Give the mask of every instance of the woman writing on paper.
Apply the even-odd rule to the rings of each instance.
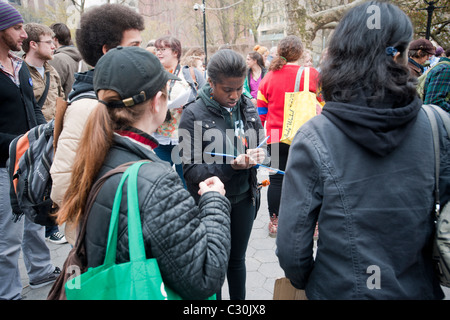
[[[180,149],[182,153],[183,170],[188,189],[194,197],[198,197],[198,182],[212,176],[217,176],[224,182],[227,197],[231,203],[231,249],[227,277],[231,299],[245,299],[245,282],[246,278],[245,255],[249,238],[256,213],[258,204],[258,195],[255,164],[267,161],[265,154],[265,146],[255,148],[263,141],[265,136],[256,108],[249,99],[242,94],[245,77],[247,73],[246,63],[242,56],[229,49],[218,50],[208,64],[208,83],[199,91],[199,98],[184,109],[179,128],[180,138]],[[236,158],[211,157],[207,152],[224,153]]]

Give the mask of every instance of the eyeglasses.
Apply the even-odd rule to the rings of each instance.
[[[158,52],[162,53],[166,51],[166,49],[171,49],[169,48],[164,47],[162,48],[156,48],[156,52],[158,53]]]
[[[40,42],[49,44],[50,45],[54,45],[54,41],[52,40],[48,40],[46,41],[36,41],[38,44]]]

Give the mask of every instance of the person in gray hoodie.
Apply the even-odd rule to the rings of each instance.
[[[80,72],[84,72],[88,70],[88,65],[83,61],[80,53],[77,48],[73,45],[69,28],[63,23],[53,23],[50,27],[55,34],[54,38],[54,42],[56,49],[54,53],[53,60],[49,61],[49,62],[57,71],[61,79],[61,83],[63,87],[66,99],[68,99],[69,93],[71,92],[75,79],[75,73]]]

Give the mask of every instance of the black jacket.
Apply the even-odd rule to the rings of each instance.
[[[229,127],[223,113],[213,106],[205,104],[200,91],[199,97],[193,102],[185,106],[179,125],[180,149],[183,166],[184,177],[188,188],[194,198],[198,199],[198,183],[211,176],[218,176],[225,185],[227,198],[231,195],[239,197],[250,196],[256,201],[257,193],[257,170],[253,168],[246,170],[234,170],[229,163],[231,159],[211,158],[203,152],[207,151],[225,153],[230,152],[227,148],[229,139],[224,133]],[[245,137],[249,148],[255,148],[266,136],[256,109],[249,99],[241,94],[241,118],[244,124]],[[249,193],[239,195],[235,192],[242,187],[242,177],[248,179]],[[211,133],[214,137],[212,143],[208,137]],[[208,90],[209,86],[204,86],[202,90]],[[212,144],[218,148],[211,150]],[[265,162],[267,163],[269,158],[267,157]]]
[[[5,167],[6,161],[9,157],[9,145],[12,140],[19,135],[24,133],[39,124],[47,123],[40,108],[37,104],[34,96],[31,77],[27,66],[24,62],[19,72],[20,82],[20,88],[15,85],[11,79],[1,71],[0,74],[0,168]]]
[[[177,173],[165,162],[159,159],[153,152],[125,137],[115,135],[115,143],[109,153],[99,174],[99,178],[110,170],[124,163],[150,158],[151,163],[143,165],[139,170],[138,183],[138,194],[144,240],[147,258],[156,257],[165,284],[187,299],[204,299],[219,291],[223,283],[227,268],[230,245],[230,204],[227,199],[216,192],[208,192],[201,197],[198,205],[185,189]],[[105,256],[109,224],[115,191],[122,175],[116,175],[106,180],[93,206],[88,219],[86,235],[86,247],[89,267],[94,267],[102,264]],[[117,256],[117,263],[129,261],[126,209],[126,192],[124,192],[120,211]]]
[[[362,97],[351,103],[327,103],[321,115],[315,117],[300,128],[290,148],[280,207],[277,241],[277,254],[282,268],[295,287],[305,289],[308,299],[443,299],[443,294],[433,269],[431,248],[434,231],[434,152],[430,123],[422,108],[418,98],[405,105],[394,106],[389,103],[376,107],[368,107]],[[440,192],[442,205],[448,202],[450,195],[450,160],[449,156],[450,140],[439,120],[441,136]],[[318,221],[319,234],[316,257],[313,259],[313,235]]]

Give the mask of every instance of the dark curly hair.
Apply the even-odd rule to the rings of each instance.
[[[303,45],[301,39],[297,36],[291,35],[282,39],[279,43],[277,47],[278,56],[270,63],[269,71],[279,70],[285,65],[299,60],[303,53]]]
[[[76,30],[76,44],[85,62],[94,67],[103,54],[102,48],[105,44],[108,49],[116,48],[122,40],[123,32],[131,29],[144,30],[145,26],[143,17],[139,14],[128,7],[117,4],[106,4],[92,8],[85,12],[81,17],[80,24],[80,28]]]

